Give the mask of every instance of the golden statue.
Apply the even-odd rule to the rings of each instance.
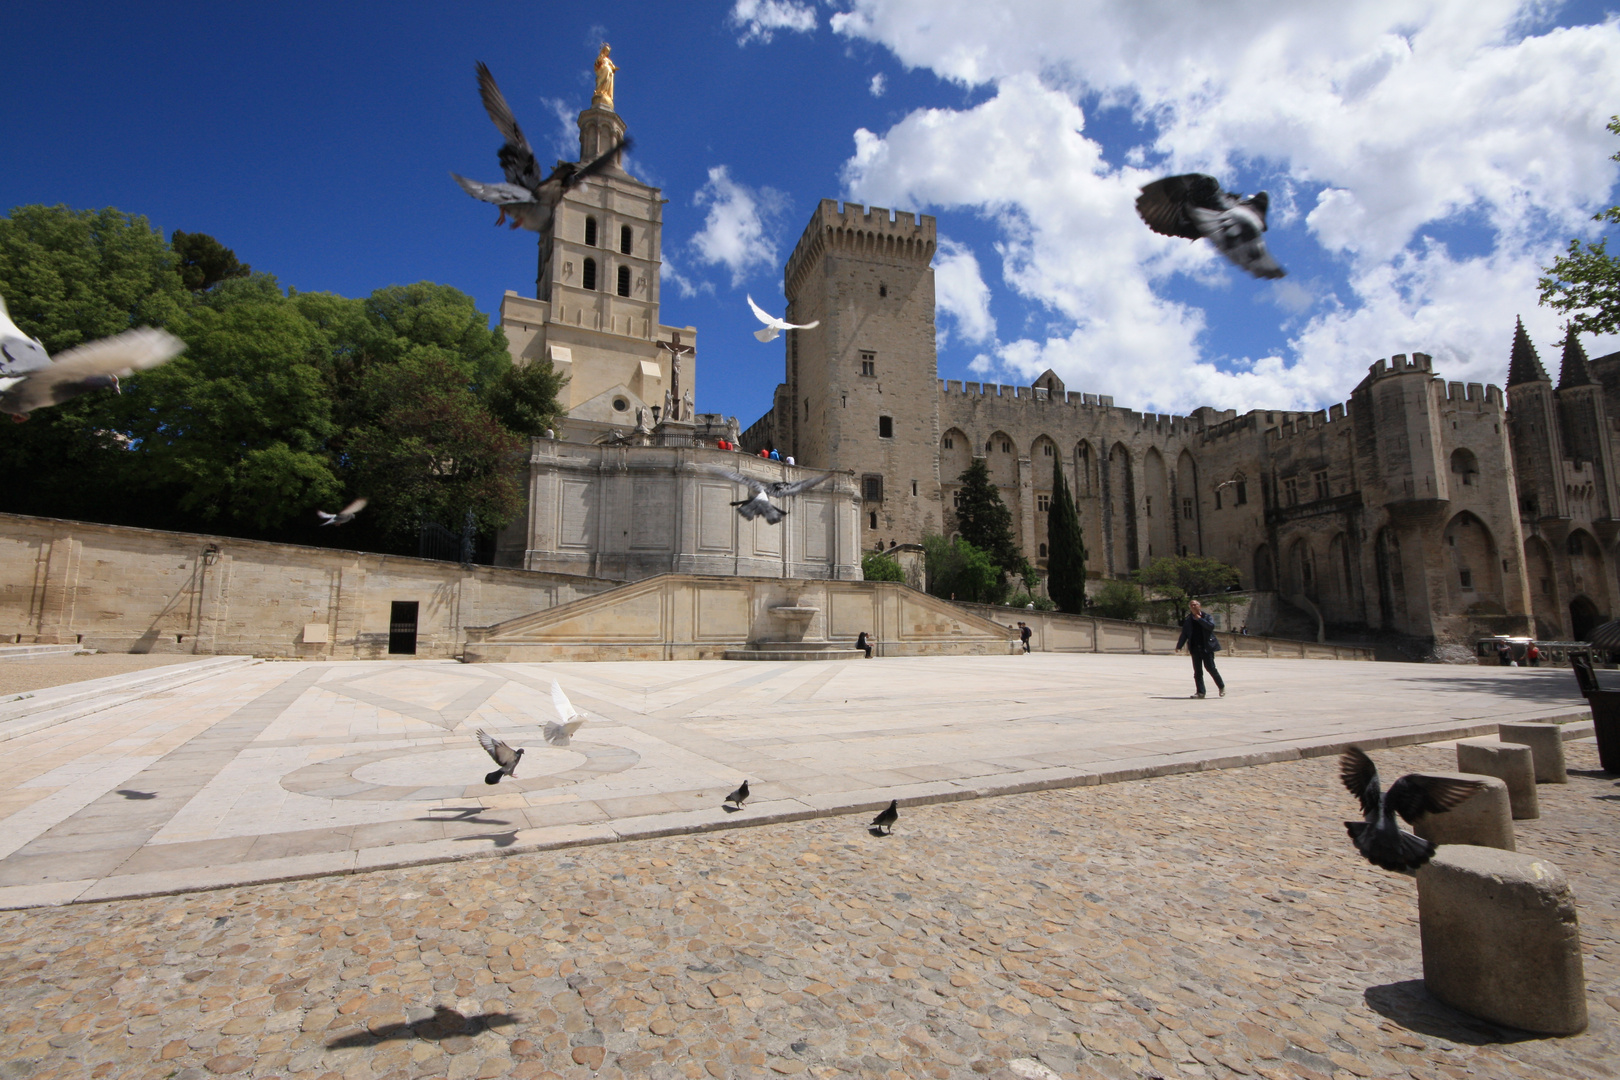
[[[595,76],[595,91],[592,98],[592,106],[605,108],[611,111],[614,106],[614,77],[618,67],[609,59],[610,47],[608,43],[603,42],[594,66]]]

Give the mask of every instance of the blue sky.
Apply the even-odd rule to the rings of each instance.
[[[754,420],[782,374],[781,342],[759,345],[743,294],[779,309],[782,264],[820,197],[934,212],[940,227],[940,377],[1025,383],[1050,365],[1075,389],[1103,391],[1136,408],[1319,406],[1344,398],[1374,358],[1427,350],[1447,377],[1501,382],[1515,315],[1521,312],[1546,357],[1559,335],[1558,319],[1535,305],[1536,270],[1615,195],[1617,140],[1602,125],[1620,106],[1620,31],[1601,4],[1527,5],[1498,0],[1216,5],[956,0],[701,0],[685,3],[508,4],[38,5],[10,13],[0,208],[36,202],[144,213],[161,230],[207,231],[288,286],[360,296],[385,285],[427,279],[463,288],[493,315],[503,290],[533,288],[533,238],[490,227],[495,213],[461,194],[447,173],[493,178],[498,137],[477,102],[472,65],[488,62],[541,157],[561,156],[573,140],[561,121],[588,105],[595,45],[606,37],[620,66],[616,105],[639,143],[628,167],[666,196],[664,322],[699,327],[698,408]],[[1207,169],[1234,189],[1272,191],[1271,249],[1291,274],[1281,283],[1244,278],[1200,244],[1151,236],[1130,211],[1136,187],[1157,174]],[[1588,341],[1593,356],[1620,343]]]

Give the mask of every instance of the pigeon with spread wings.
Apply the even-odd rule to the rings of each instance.
[[[480,728],[476,733],[477,740],[499,767],[485,776],[485,783],[489,785],[497,784],[503,776],[514,776],[516,767],[525,752],[524,748],[513,749],[503,742],[490,736]]]
[[[1268,195],[1262,191],[1251,197],[1223,190],[1215,177],[1194,173],[1161,178],[1143,187],[1135,205],[1140,217],[1155,233],[1194,240],[1206,238],[1231,262],[1258,278],[1282,278],[1286,273],[1268,252],[1260,235],[1267,229]]]
[[[505,182],[483,183],[452,173],[452,177],[470,196],[501,208],[496,224],[508,223],[511,229],[523,228],[549,236],[556,207],[566,192],[583,181],[613,166],[619,154],[633,145],[628,138],[621,139],[591,161],[581,163],[559,162],[548,175],[542,176],[532,148],[519,127],[511,110],[488,68],[481,61],[477,66],[480,95],[487,113],[505,140],[497,155],[505,176]]]
[[[11,320],[4,299],[0,297],[0,411],[10,414],[15,422],[25,421],[34,409],[58,405],[96,389],[111,389],[121,394],[120,377],[163,364],[185,350],[184,342],[163,330],[144,327],[74,347],[52,359],[41,342],[24,334]]]
[[[1341,783],[1359,800],[1364,813],[1364,821],[1344,823],[1357,849],[1373,864],[1395,872],[1412,873],[1428,862],[1435,852],[1434,843],[1400,829],[1396,814],[1413,824],[1425,813],[1443,813],[1463,803],[1483,785],[1479,782],[1415,774],[1401,776],[1383,793],[1375,764],[1361,748],[1352,745],[1342,753],[1339,763]]]
[[[747,301],[755,316],[765,325],[763,329],[754,332],[754,336],[762,342],[769,342],[775,339],[782,330],[810,329],[819,326],[819,319],[807,324],[793,324],[768,314],[755,303],[750,296],[746,296]]]
[[[549,722],[545,725],[544,736],[547,743],[554,746],[564,746],[569,745],[574,734],[590,715],[575,708],[565,694],[557,681],[552,680],[551,691],[554,705],[559,717],[559,722]]]
[[[749,521],[762,515],[769,524],[778,524],[787,514],[788,510],[774,504],[771,500],[788,498],[802,493],[826,480],[831,474],[825,474],[810,479],[793,482],[779,481],[765,482],[736,471],[715,466],[706,466],[703,471],[724,477],[747,487],[753,493],[747,498],[730,503],[737,508],[738,514]]]
[[[317,510],[316,514],[320,521],[320,526],[340,526],[351,522],[360,511],[364,509],[367,504],[367,499],[361,498],[353,501],[336,514]]]

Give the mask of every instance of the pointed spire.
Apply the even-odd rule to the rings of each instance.
[[[1520,317],[1516,322],[1516,329],[1512,349],[1507,383],[1510,387],[1522,383],[1538,381],[1546,382],[1550,381],[1524,328]]]
[[[1572,325],[1567,329],[1563,349],[1562,366],[1558,389],[1587,385],[1592,384],[1587,357]]]

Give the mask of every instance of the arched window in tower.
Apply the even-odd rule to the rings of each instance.
[[[585,220],[584,243],[588,246],[597,246],[597,220],[592,216],[587,216]]]
[[[582,287],[587,290],[596,290],[597,262],[591,258],[587,258],[583,261],[582,280]]]
[[[617,269],[617,294],[622,297],[626,297],[630,296],[631,288],[631,272],[628,266],[622,266]]]
[[[1461,484],[1473,486],[1478,470],[1477,459],[1473,453],[1465,448],[1459,448],[1452,453],[1450,460],[1451,472],[1458,476]]]
[[[620,241],[620,252],[626,254],[631,254],[633,243],[633,235],[632,228],[627,225],[621,226]]]

